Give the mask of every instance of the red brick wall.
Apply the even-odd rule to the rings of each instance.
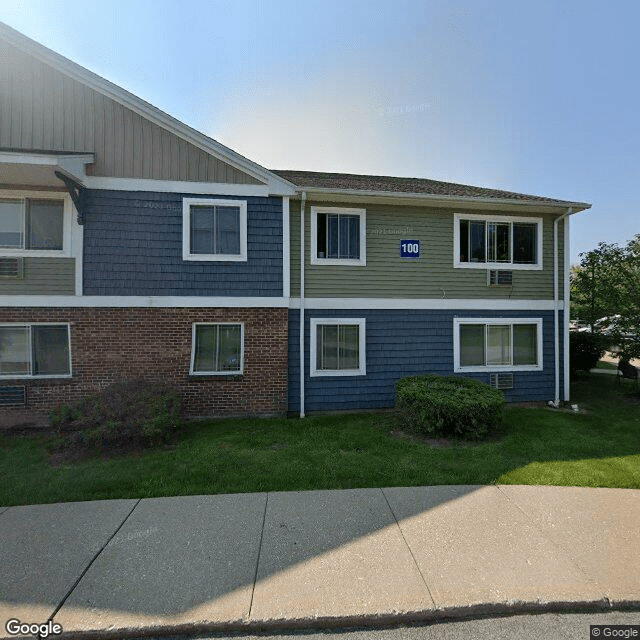
[[[72,379],[2,379],[0,385],[20,384],[27,386],[27,405],[32,410],[46,411],[62,403],[71,403],[116,381],[140,377],[158,378],[173,383],[181,393],[185,414],[193,416],[217,416],[278,415],[287,413],[287,309],[268,308],[1,308],[0,322],[70,322],[71,337]],[[189,376],[193,322],[244,322],[244,374],[239,376]]]

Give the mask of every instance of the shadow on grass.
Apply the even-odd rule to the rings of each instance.
[[[5,531],[0,566],[20,567],[21,576],[1,580],[4,601],[18,606],[40,604],[52,613],[90,561],[94,563],[65,603],[83,613],[89,606],[115,614],[129,612],[145,616],[180,614],[240,593],[257,577],[263,579],[393,526],[395,519],[425,513],[446,503],[473,496],[480,485],[501,482],[640,487],[640,479],[627,462],[634,459],[640,468],[640,413],[635,405],[627,402],[626,389],[590,376],[574,381],[575,399],[584,410],[580,413],[511,407],[506,413],[504,437],[474,445],[459,443],[439,448],[391,437],[383,414],[314,417],[305,420],[225,421],[190,424],[178,447],[170,451],[150,450],[135,458],[89,461],[54,469],[48,464],[43,442],[2,443],[3,505],[9,500],[41,502],[186,495],[181,499],[41,505],[0,509],[0,523]],[[395,515],[380,489],[362,489],[355,492],[259,493],[295,490],[463,484],[431,488],[427,492],[412,491],[401,517]],[[25,574],[38,576],[45,556],[52,576],[58,566],[55,588],[32,589],[42,581],[23,579]]]

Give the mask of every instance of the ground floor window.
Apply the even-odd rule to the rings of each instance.
[[[454,323],[454,371],[468,371],[493,369],[508,370],[542,370],[542,319],[469,319],[455,318]]]
[[[193,325],[192,344],[191,373],[197,375],[231,375],[243,373],[244,347],[244,328],[242,323],[197,323]]]
[[[0,377],[4,378],[27,377],[62,377],[71,375],[70,340],[68,324],[41,323],[35,324],[21,324],[15,323],[0,325]]]
[[[366,371],[365,360],[365,319],[311,319],[311,339],[310,376],[343,375],[365,375]]]

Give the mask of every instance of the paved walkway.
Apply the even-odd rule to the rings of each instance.
[[[116,500],[0,508],[0,637],[9,637],[4,625],[11,617],[27,623],[55,622],[63,626],[63,637],[126,637],[144,632],[173,633],[185,631],[270,629],[438,619],[480,613],[640,606],[640,490],[502,486],[447,486],[200,496],[131,500]]]

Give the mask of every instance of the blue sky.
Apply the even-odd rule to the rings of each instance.
[[[300,2],[214,1],[97,2],[0,0],[0,19],[21,32],[130,91],[267,168],[315,170],[425,177],[593,203],[592,209],[572,219],[572,262],[602,241],[624,243],[640,231],[640,50],[637,33],[640,17],[640,2],[490,1],[443,2],[389,0]]]

